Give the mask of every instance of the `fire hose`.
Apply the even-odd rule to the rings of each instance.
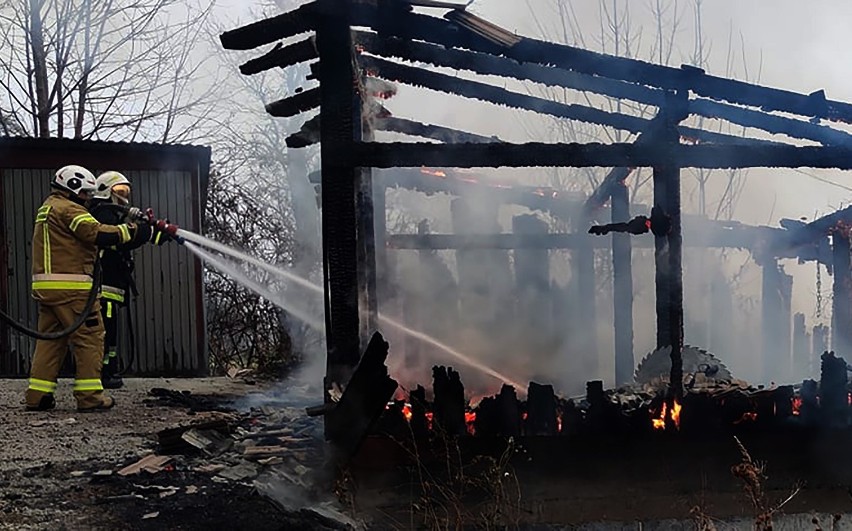
[[[56,332],[47,333],[32,329],[20,323],[9,315],[0,309],[0,319],[13,329],[27,336],[40,340],[55,340],[69,336],[79,329],[89,316],[100,291],[101,263],[96,257],[92,277],[93,281],[83,310],[67,329]],[[166,234],[179,243],[184,243],[184,239],[177,235],[178,225],[170,223],[168,220],[156,219],[151,208],[144,210],[134,207],[128,207],[117,205],[110,205],[127,213],[128,217],[137,221],[144,222]]]
[[[85,321],[89,316],[100,291],[100,282],[101,266],[100,261],[96,258],[94,266],[92,287],[89,292],[87,300],[83,311],[77,317],[68,328],[58,332],[48,333],[43,333],[29,328],[21,324],[16,320],[1,310],[0,311],[0,318],[12,328],[25,335],[41,340],[53,340],[62,338],[70,335],[80,328]]]

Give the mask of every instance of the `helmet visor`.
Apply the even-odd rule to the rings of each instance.
[[[129,201],[130,197],[131,190],[129,184],[118,184],[113,186],[111,190],[112,194],[126,201]]]

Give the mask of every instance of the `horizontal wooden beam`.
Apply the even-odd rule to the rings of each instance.
[[[240,66],[240,72],[245,75],[253,75],[277,67],[283,68],[314,59],[318,59],[318,55],[313,36],[306,39],[290,45],[282,47],[277,47],[262,56],[250,60]]]
[[[848,123],[852,122],[852,104],[826,99],[822,90],[807,95],[709,75],[702,70],[687,66],[676,68],[654,64],[643,61],[607,55],[562,44],[551,43],[523,37],[513,46],[501,46],[451,21],[416,13],[409,13],[392,25],[379,23],[375,10],[362,6],[354,11],[359,25],[372,27],[382,34],[412,40],[421,40],[446,47],[472,50],[509,58],[517,61],[542,65],[667,90],[688,90],[700,96],[758,108],[768,111],[780,111],[807,117],[816,117]],[[450,13],[446,17],[453,18],[454,14]]]
[[[522,144],[505,143],[485,144],[383,143],[355,143],[352,152],[340,155],[352,166],[381,168],[402,167],[455,167],[459,168],[492,167],[648,167],[664,165],[674,165],[684,168],[722,169],[760,167],[777,168],[815,168],[852,169],[852,149],[844,147],[746,146],[704,145],[647,146],[631,144],[526,143]]]
[[[425,234],[387,235],[387,247],[395,249],[422,250],[495,249],[509,250],[514,249],[585,249],[590,246],[597,249],[611,249],[611,237],[595,237],[584,234],[569,233],[534,235],[506,233],[504,234],[465,235],[455,234]],[[740,236],[734,232],[722,233],[708,237],[690,237],[687,233],[683,244],[688,247],[717,248],[734,248],[749,249],[755,242],[749,235]],[[654,235],[630,236],[633,248],[654,249]]]
[[[266,110],[270,115],[278,117],[290,117],[295,116],[305,111],[318,108],[321,102],[320,88],[316,87],[286,98],[272,102],[266,105]]]
[[[225,49],[238,50],[247,50],[316,29],[319,12],[317,1],[302,5],[294,10],[235,29],[220,34],[220,42]]]
[[[503,88],[480,82],[447,75],[397,63],[374,57],[361,55],[359,61],[369,75],[414,86],[422,87],[446,93],[455,94],[513,108],[521,109],[573,120],[607,126],[636,133],[643,131],[650,122],[646,119],[619,113],[613,113],[581,105],[562,103],[510,91]]]
[[[466,142],[475,143],[483,143],[502,142],[498,137],[488,137],[441,126],[423,123],[407,119],[392,117],[387,118],[380,118],[375,120],[375,128],[381,130],[437,140],[446,143],[462,143]]]

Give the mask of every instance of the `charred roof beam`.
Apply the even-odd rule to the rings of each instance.
[[[354,11],[360,25],[371,27],[381,34],[412,40],[420,40],[438,44],[445,47],[466,49],[506,57],[517,61],[537,64],[667,90],[689,90],[700,96],[758,108],[768,111],[781,111],[808,117],[815,117],[844,122],[852,122],[852,104],[826,99],[822,90],[807,95],[709,75],[700,69],[687,66],[675,68],[632,59],[606,55],[566,45],[525,38],[511,46],[500,45],[456,23],[417,13],[407,13],[394,24],[377,23],[376,10],[361,6]],[[472,17],[468,12],[450,12],[446,18]]]
[[[318,58],[314,36],[287,46],[280,46],[280,44],[262,56],[250,60],[243,64],[239,68],[241,73],[245,75],[251,75],[263,72],[277,67],[284,68]]]
[[[669,164],[684,168],[728,169],[757,167],[778,168],[811,168],[852,169],[852,149],[845,147],[802,147],[779,145],[752,146],[738,145],[676,145],[650,148],[646,146],[631,144],[526,143],[522,144],[508,143],[476,144],[394,143],[359,142],[354,144],[352,152],[342,155],[350,166],[379,168],[400,167],[454,167],[458,168],[495,167],[651,167]]]
[[[247,50],[282,39],[294,36],[303,33],[316,30],[318,17],[321,11],[317,1],[302,5],[294,10],[235,29],[220,34],[220,42],[225,49],[240,50]]]
[[[266,111],[271,115],[277,117],[291,117],[312,109],[320,107],[320,88],[316,87],[296,94],[286,98],[272,102],[266,105]]]
[[[370,53],[381,56],[399,58],[407,61],[427,63],[437,66],[466,70],[484,75],[491,75],[531,81],[550,86],[556,86],[595,93],[615,98],[629,100],[657,107],[665,101],[665,91],[610,79],[586,75],[566,70],[530,63],[517,61],[484,53],[446,48],[425,42],[411,41],[393,37],[388,38],[364,31],[355,31],[353,34],[356,41]]]
[[[369,75],[414,86],[422,87],[446,93],[456,94],[513,108],[522,109],[573,120],[607,126],[636,133],[643,131],[649,123],[648,119],[604,111],[580,105],[560,103],[541,98],[517,93],[485,83],[453,77],[448,75],[388,61],[380,58],[362,55],[359,60]]]
[[[380,118],[375,121],[375,127],[380,130],[399,133],[417,137],[434,139],[446,143],[485,143],[502,142],[498,137],[488,137],[441,126],[421,123],[411,120],[393,117]]]

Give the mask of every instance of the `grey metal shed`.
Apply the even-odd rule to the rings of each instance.
[[[21,322],[35,328],[38,308],[30,295],[31,265],[30,260],[32,233],[36,210],[49,192],[50,177],[60,166],[79,163],[96,173],[115,169],[127,175],[133,184],[133,204],[143,207],[152,207],[157,214],[195,232],[200,232],[203,207],[206,197],[211,152],[208,147],[57,139],[0,138],[0,291],[0,308]],[[136,355],[130,374],[152,376],[198,376],[208,374],[208,363],[202,265],[187,249],[172,243],[159,247],[146,246],[136,252],[136,281],[140,294],[131,305]],[[35,341],[0,324],[0,377],[20,377],[28,374]],[[120,347],[128,345],[128,328],[125,321],[121,326]],[[128,349],[122,347],[125,364]]]

